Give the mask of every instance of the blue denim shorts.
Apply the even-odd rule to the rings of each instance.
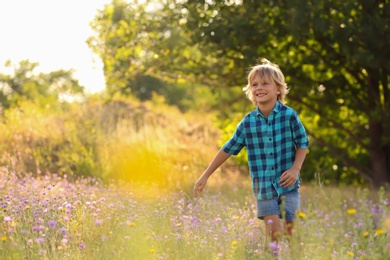
[[[296,188],[278,197],[270,199],[262,200],[257,200],[257,205],[258,213],[257,215],[259,219],[264,219],[265,216],[275,215],[279,215],[280,218],[282,218],[282,213],[284,213],[285,220],[292,223],[295,219],[296,211],[300,209],[300,197],[299,188]]]

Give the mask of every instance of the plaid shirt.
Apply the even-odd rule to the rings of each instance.
[[[291,108],[283,105],[277,101],[275,106],[268,119],[264,117],[258,108],[246,115],[239,124],[232,138],[223,145],[222,150],[231,155],[236,155],[246,146],[248,157],[248,162],[254,195],[259,200],[274,198],[279,196],[299,186],[300,180],[299,175],[297,183],[293,187],[285,188],[281,187],[278,182],[282,173],[293,165],[295,158],[296,148],[308,148],[309,142],[305,129],[299,118],[298,114]]]

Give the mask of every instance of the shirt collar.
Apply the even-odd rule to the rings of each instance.
[[[278,101],[276,101],[276,103],[274,107],[272,112],[277,113],[279,112],[282,106],[282,104]],[[264,117],[263,115],[258,107],[256,107],[256,115],[259,116]]]

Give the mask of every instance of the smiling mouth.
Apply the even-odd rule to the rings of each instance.
[[[259,93],[255,95],[258,97],[262,97],[266,95],[265,93]]]

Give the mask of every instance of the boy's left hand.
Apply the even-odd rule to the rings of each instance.
[[[284,188],[292,187],[296,182],[298,178],[299,169],[291,168],[287,170],[281,175],[280,181],[279,179],[279,184]]]

